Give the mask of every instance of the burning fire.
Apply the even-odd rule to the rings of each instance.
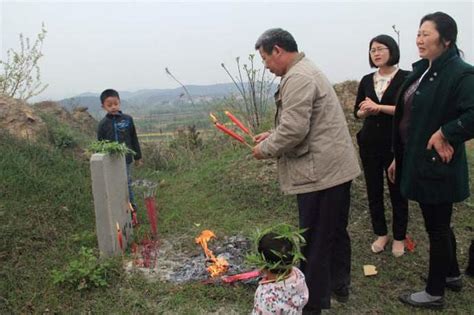
[[[195,240],[196,243],[201,245],[203,249],[207,259],[212,264],[207,267],[207,271],[209,272],[212,278],[216,277],[224,273],[228,270],[229,266],[228,262],[224,258],[220,257],[215,257],[212,251],[208,249],[208,245],[207,244],[211,239],[216,237],[212,231],[208,230],[204,230]]]

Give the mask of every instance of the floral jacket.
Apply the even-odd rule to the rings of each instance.
[[[308,290],[303,273],[298,268],[293,267],[290,276],[286,279],[277,282],[265,283],[260,283],[256,291],[252,315],[265,315],[269,314],[276,315],[291,315],[302,314],[302,310],[308,300],[309,295]]]

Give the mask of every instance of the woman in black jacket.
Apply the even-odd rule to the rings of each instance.
[[[453,203],[465,200],[470,194],[468,166],[465,142],[474,138],[474,67],[463,60],[456,44],[458,31],[456,21],[446,13],[436,12],[426,15],[421,19],[416,40],[419,55],[421,59],[413,64],[413,71],[406,79],[401,89],[394,118],[393,146],[395,159],[388,171],[392,181],[399,182],[402,195],[411,200],[418,202],[429,238],[429,260],[428,277],[425,289],[417,292],[406,292],[400,296],[401,301],[412,306],[430,308],[441,308],[445,305],[444,298],[446,288],[459,292],[463,285],[456,254],[456,238],[451,226],[454,210]]]
[[[369,62],[371,67],[378,70],[363,77],[359,85],[354,112],[355,117],[364,119],[363,127],[357,134],[357,139],[366,182],[370,214],[374,232],[378,237],[371,245],[372,252],[379,253],[383,251],[389,240],[386,221],[383,196],[384,192],[384,172],[387,177],[387,170],[394,156],[391,149],[392,137],[392,120],[395,110],[396,98],[400,87],[409,72],[400,69],[396,66],[399,61],[400,54],[398,45],[393,38],[387,35],[378,35],[371,40],[369,46]],[[387,180],[393,212],[393,234],[392,253],[397,257],[404,255],[404,241],[407,229],[408,211],[408,201],[401,196],[399,186]]]

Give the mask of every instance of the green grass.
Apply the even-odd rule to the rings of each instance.
[[[88,161],[78,161],[61,151],[18,141],[2,135],[0,139],[0,313],[70,313],[213,314],[248,314],[252,308],[254,287],[244,285],[218,286],[191,283],[180,285],[169,283],[149,283],[138,274],[127,276],[122,272],[109,278],[109,287],[80,292],[73,288],[54,285],[50,276],[52,269],[61,269],[76,257],[81,246],[97,247]],[[211,229],[220,237],[243,233],[248,236],[256,228],[282,222],[297,224],[297,212],[295,196],[284,196],[279,192],[273,164],[254,160],[246,147],[231,143],[221,136],[207,140],[201,151],[180,158],[188,161],[168,170],[138,169],[134,177],[162,182],[157,191],[157,204],[160,210],[158,229],[162,239],[182,241],[175,250],[195,250],[194,238],[204,229]],[[423,288],[421,277],[427,272],[428,243],[419,209],[414,203],[410,210],[409,231],[417,243],[416,251],[395,260],[388,251],[376,256],[370,253],[370,244],[374,238],[371,230],[363,179],[360,177],[353,182],[350,224],[353,251],[352,268],[352,293],[348,304],[333,303],[332,314],[410,314],[415,312],[397,301],[398,294],[408,288]],[[474,198],[456,205],[453,221],[458,242],[458,256],[461,268],[465,268],[469,243],[472,237]],[[461,293],[446,292],[447,308],[439,314],[474,314],[473,294],[474,283],[473,279],[465,279],[465,287]],[[364,277],[362,271],[363,264],[374,264],[380,273],[374,277]],[[142,197],[139,200],[141,221],[146,222]],[[471,145],[469,151],[471,169],[474,169],[474,153]],[[144,191],[137,189],[138,197]],[[421,315],[429,312],[417,311]]]

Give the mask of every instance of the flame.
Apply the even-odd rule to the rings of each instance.
[[[218,276],[224,273],[229,269],[229,265],[225,258],[219,257],[216,258],[211,250],[209,250],[207,243],[212,239],[216,237],[212,231],[208,230],[204,230],[195,240],[196,243],[201,245],[207,258],[211,263],[207,268],[207,270],[213,278]]]
[[[210,113],[210,117],[213,122],[216,123],[218,121],[216,116],[212,113]]]
[[[206,258],[210,259],[215,256],[213,254],[208,248],[207,244],[211,239],[216,237],[214,233],[212,231],[208,230],[203,230],[205,231],[202,231],[200,236],[194,239],[196,243],[201,245],[204,250],[206,257]]]
[[[225,258],[221,257],[216,257],[218,258],[214,258],[215,260],[207,269],[210,274],[212,278],[219,276],[219,275],[224,273],[228,270],[229,266],[229,265]]]

